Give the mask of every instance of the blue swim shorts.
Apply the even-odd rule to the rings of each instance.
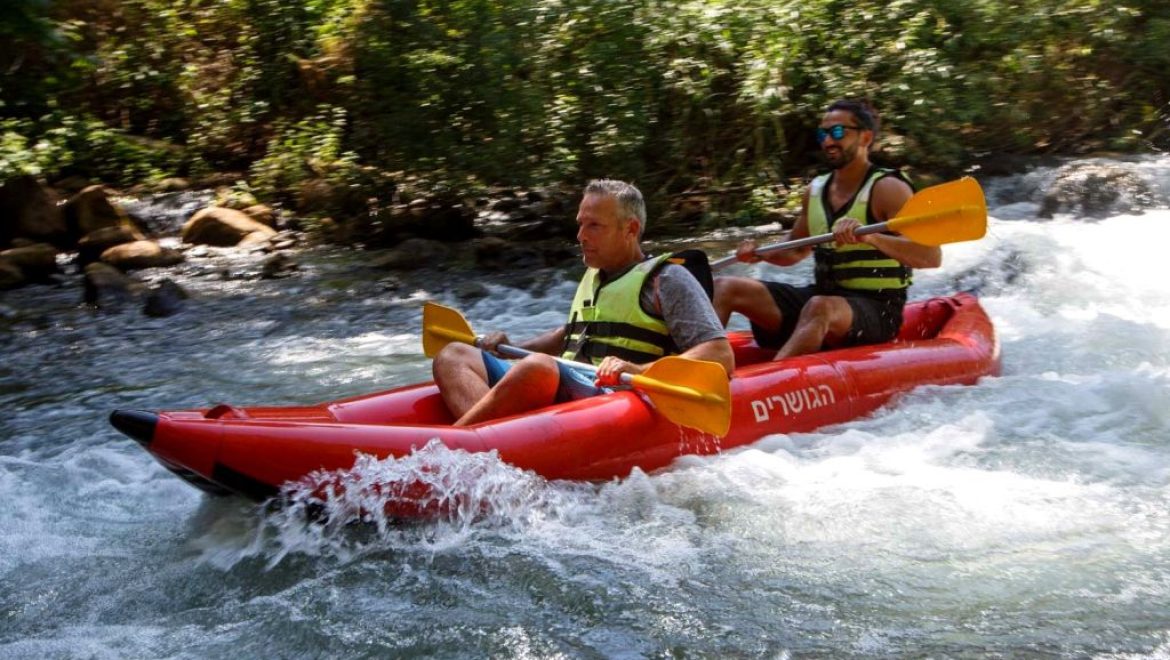
[[[581,399],[611,392],[610,388],[600,388],[594,385],[592,376],[558,362],[559,382],[555,402],[559,403]],[[512,366],[513,362],[501,359],[486,351],[481,351],[488,378],[488,386],[494,386]]]

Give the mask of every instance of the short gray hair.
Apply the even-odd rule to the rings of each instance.
[[[619,211],[623,218],[636,218],[639,222],[639,240],[641,238],[646,226],[646,208],[643,196],[639,189],[632,185],[622,181],[610,179],[594,179],[587,184],[584,195],[597,194],[613,197],[617,202]]]

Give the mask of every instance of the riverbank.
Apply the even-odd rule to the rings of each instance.
[[[574,213],[580,193],[563,185],[536,189],[497,189],[475,197],[445,197],[413,189],[414,199],[399,197],[386,214],[322,220],[260,203],[242,184],[197,190],[188,182],[170,181],[163,190],[135,188],[123,193],[98,185],[87,185],[59,203],[62,193],[27,177],[0,186],[0,203],[17,222],[10,226],[9,246],[0,252],[0,289],[51,284],[77,288],[79,300],[96,308],[136,306],[149,316],[168,316],[182,310],[187,293],[174,280],[195,275],[242,281],[297,277],[299,253],[308,247],[330,245],[357,251],[367,274],[389,288],[411,288],[429,280],[452,281],[458,299],[468,301],[487,295],[486,281],[527,289],[547,287],[577,264]],[[1156,208],[1166,202],[1164,186],[1145,170],[1153,155],[1121,158],[1041,161],[1025,175],[986,177],[980,173],[997,169],[985,164],[970,168],[999,204],[1035,205],[1031,213],[1042,219],[1068,213],[1091,218]],[[647,234],[653,250],[699,246],[718,254],[728,251],[739,236],[780,233],[794,218],[785,208],[747,221],[713,214],[703,195],[689,197],[697,218],[680,226],[651,217]],[[1022,167],[1020,162],[1004,163],[997,170]],[[1027,180],[1027,188],[1002,182]],[[799,199],[799,187],[789,194]]]

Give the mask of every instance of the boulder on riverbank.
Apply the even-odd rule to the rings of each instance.
[[[23,279],[20,283],[49,281],[51,276],[60,272],[56,261],[57,249],[52,245],[45,243],[33,243],[0,251],[0,259],[16,267],[21,274]]]
[[[189,294],[179,285],[169,278],[165,278],[147,294],[143,309],[144,315],[158,318],[170,316],[178,312],[183,308],[185,300],[189,298]]]
[[[0,290],[11,289],[21,286],[26,283],[26,279],[20,268],[15,264],[0,256]]]
[[[84,267],[84,302],[95,307],[108,307],[136,301],[146,290],[145,284],[127,275],[117,268],[109,264],[100,262],[94,262]]]
[[[25,175],[13,178],[0,185],[0,248],[8,246],[15,238],[26,238],[36,241],[63,245],[67,239],[67,230],[64,216],[58,205],[59,199],[57,194],[34,177]]]
[[[264,204],[257,204],[244,208],[242,212],[253,220],[276,230],[278,222],[278,217],[276,211],[270,207]]]
[[[103,252],[100,257],[101,261],[124,271],[158,267],[167,267],[175,265],[184,261],[184,256],[178,251],[160,246],[157,242],[149,240],[140,240],[114,246]]]
[[[70,243],[74,244],[87,235],[100,230],[112,228],[120,228],[131,233],[140,231],[134,224],[125,210],[111,200],[108,189],[99,184],[87,187],[69,199],[61,208]]]
[[[226,247],[236,246],[246,239],[251,243],[261,242],[277,235],[276,230],[253,219],[243,212],[233,209],[212,206],[204,209],[194,214],[184,225],[181,232],[182,240],[187,243]]]
[[[78,242],[78,263],[83,266],[89,263],[99,260],[104,252],[113,247],[132,242],[146,240],[146,236],[135,227],[124,225],[105,227],[86,234]]]
[[[1136,173],[1119,165],[1090,162],[1080,162],[1067,165],[1060,169],[1045,195],[1038,214],[1042,218],[1051,218],[1058,213],[1073,213],[1095,218],[1102,218],[1123,213],[1137,213],[1150,206],[1152,195],[1149,185]]]
[[[426,267],[435,267],[440,265],[450,257],[451,249],[441,242],[429,239],[411,238],[372,260],[371,264],[374,268],[389,270],[413,270]]]

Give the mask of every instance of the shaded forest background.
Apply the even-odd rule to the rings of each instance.
[[[817,163],[812,130],[825,104],[839,97],[870,97],[883,116],[881,161],[915,169],[927,179],[1009,162],[1013,156],[1170,149],[1170,4],[1162,0],[735,0],[185,0],[5,0],[0,11],[0,181],[27,173],[51,182],[77,176],[121,187],[153,185],[172,177],[211,178],[225,171],[265,202],[305,210],[309,190],[333,190],[309,215],[338,217],[376,213],[377,207],[401,202],[420,189],[472,196],[495,186],[577,185],[604,175],[636,181],[648,195],[654,213],[669,217],[688,196],[701,193],[734,219],[747,220],[795,201],[790,193]]]

